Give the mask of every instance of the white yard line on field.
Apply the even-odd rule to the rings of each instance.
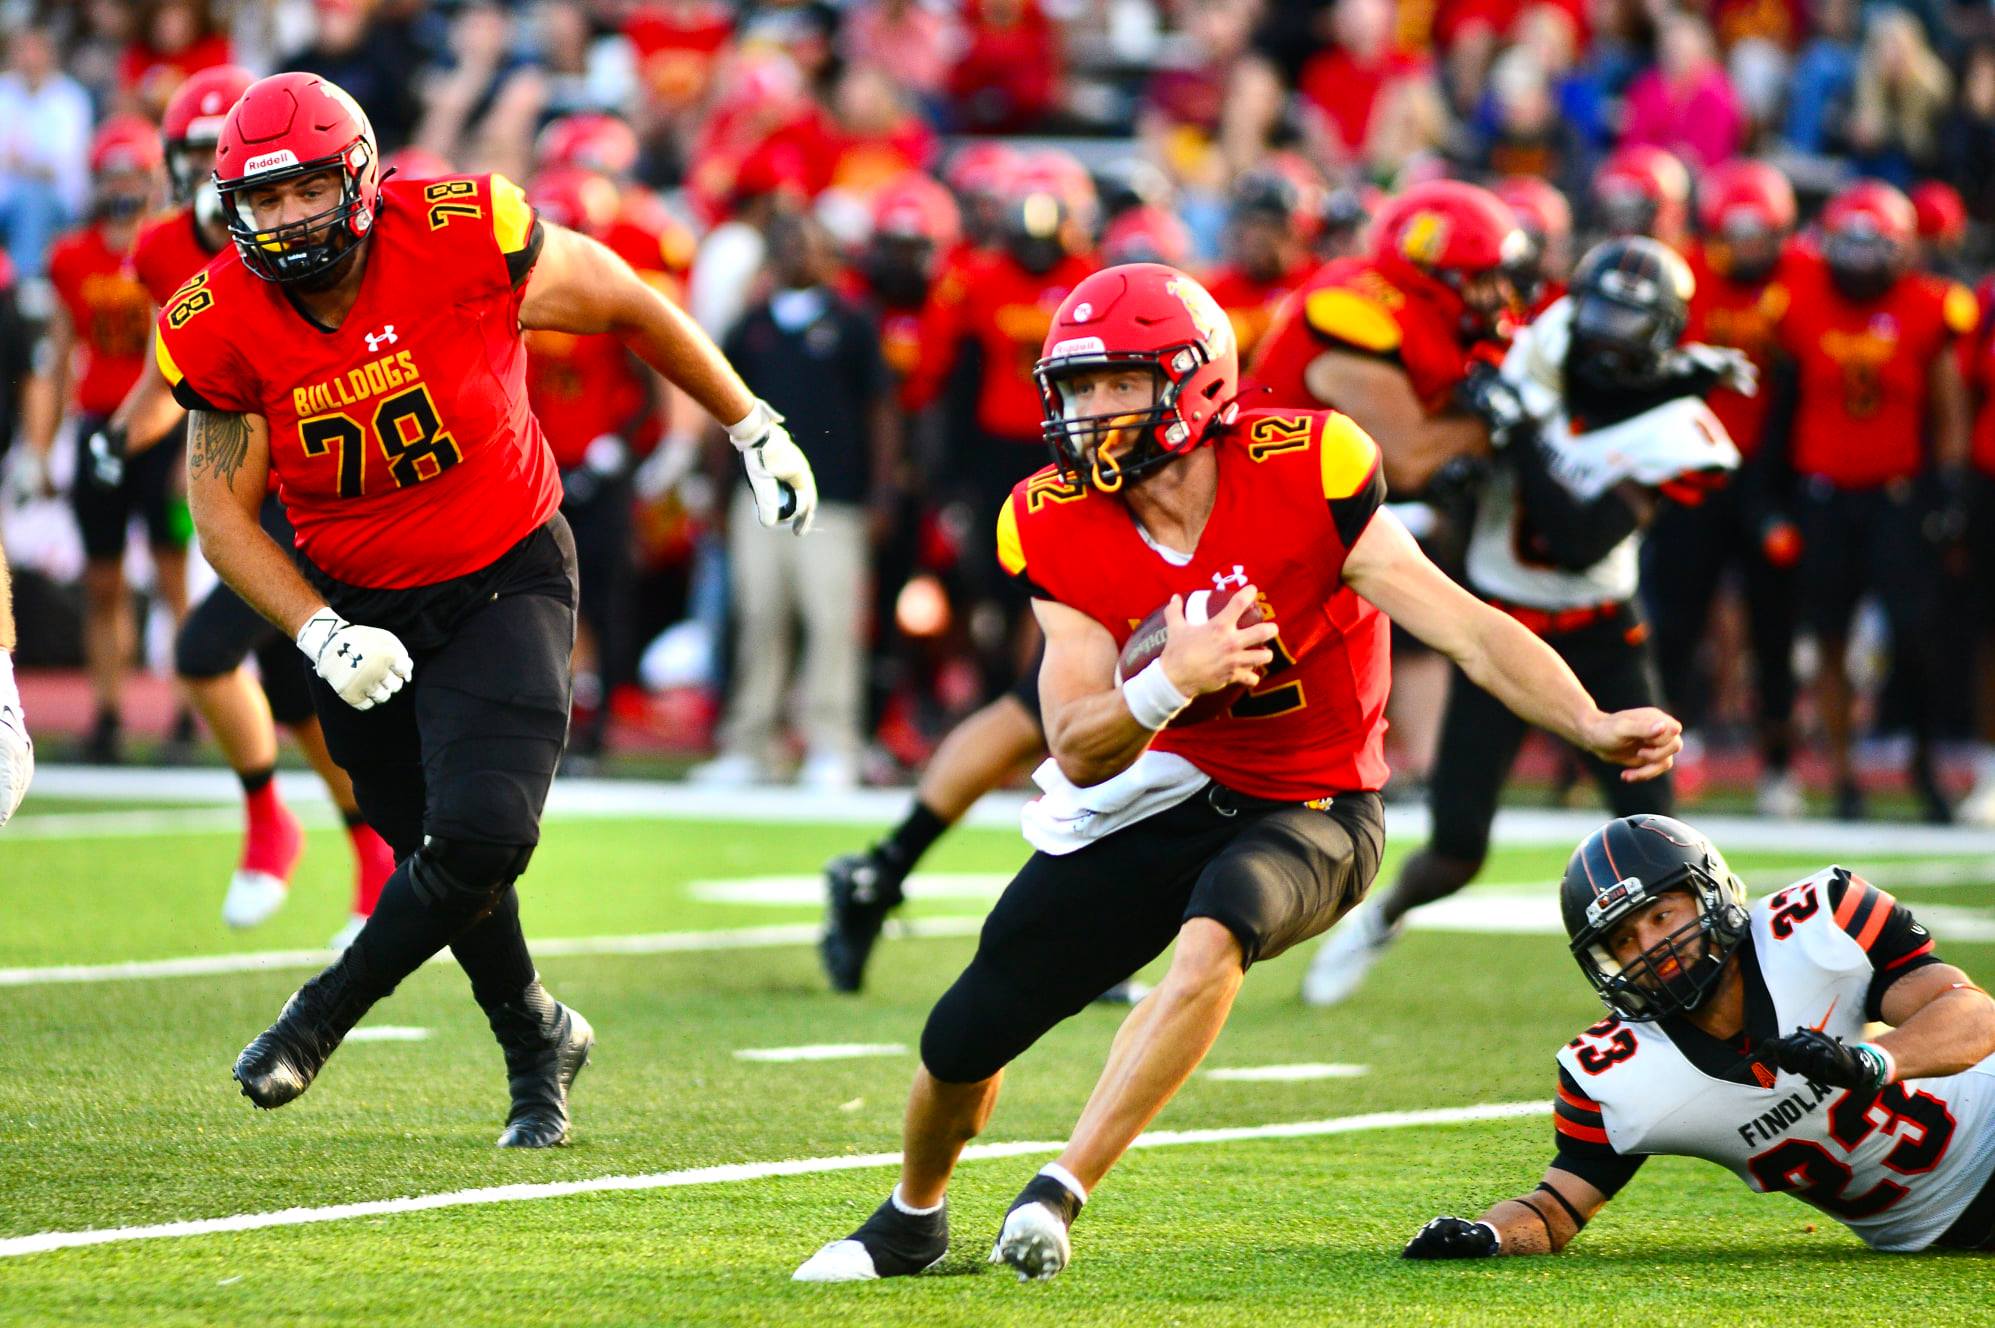
[[[721,791],[656,780],[560,779],[554,783],[547,808],[551,817],[668,819],[716,823],[772,822],[887,826],[906,814],[909,791],[877,788],[830,795],[780,785]],[[1753,816],[1699,816],[1695,823],[1729,852],[1777,852],[1859,859],[1874,854],[1995,854],[1995,829],[1898,823],[1764,820]],[[230,772],[219,768],[39,767],[23,825],[32,824],[33,793],[69,799],[188,801],[232,806],[240,802],[240,784]],[[1570,847],[1601,824],[1601,812],[1516,808],[1499,814],[1494,831],[1497,843]],[[1023,794],[1003,791],[983,798],[966,819],[972,825],[1015,828]],[[1424,806],[1394,806],[1387,810],[1389,836],[1403,843],[1425,840],[1430,822]],[[325,804],[324,788],[312,774],[290,771],[277,777],[285,799],[308,806]],[[0,834],[0,850],[15,829]]]
[[[94,983],[322,967],[337,957],[331,950],[293,950],[241,953],[88,965],[0,968],[0,987],[64,983]],[[822,930],[816,923],[731,929],[532,940],[536,956],[590,956],[712,952],[815,944]],[[975,934],[981,927],[981,917],[914,919],[901,924],[904,934],[920,937],[955,937]],[[430,962],[452,962],[447,954],[441,954]]]
[[[733,1052],[734,1058],[746,1061],[772,1063],[789,1063],[903,1055],[909,1050],[904,1043],[843,1043],[839,1044],[816,1044],[786,1047],[739,1049]]]
[[[533,1184],[518,1184],[380,1200],[116,1228],[44,1233],[0,1239],[0,1259],[73,1248],[156,1239],[217,1234],[385,1216],[447,1208],[557,1198],[604,1192],[625,1192],[747,1182],[761,1179],[888,1166],[900,1162],[898,1152],[713,1166],[668,1172]],[[1384,1129],[1510,1119],[1550,1114],[1550,1102],[1539,1100],[1396,1112],[1381,1112],[1311,1121],[1145,1133],[1132,1143],[1135,1148],[1203,1145],[1243,1141],[1323,1136]],[[1060,1142],[1022,1141],[973,1145],[962,1153],[965,1161],[1059,1152]]]

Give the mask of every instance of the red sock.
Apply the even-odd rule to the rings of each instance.
[[[287,881],[302,851],[302,832],[296,820],[282,802],[273,781],[245,794],[248,827],[240,863],[241,870],[260,871]]]
[[[384,886],[396,865],[392,850],[375,831],[363,822],[349,827],[349,834],[356,860],[356,882],[352,912],[359,917],[371,916]]]

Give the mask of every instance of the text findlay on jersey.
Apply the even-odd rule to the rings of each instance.
[[[1741,1140],[1750,1147],[1758,1142],[1769,1142],[1779,1137],[1807,1115],[1816,1111],[1824,1101],[1835,1093],[1837,1089],[1806,1079],[1806,1091],[1791,1092],[1771,1109],[1748,1120],[1736,1127]]]

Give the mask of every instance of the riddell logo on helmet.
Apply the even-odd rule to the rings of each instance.
[[[244,175],[250,175],[286,167],[294,167],[299,164],[295,153],[289,149],[281,149],[274,152],[259,155],[248,160],[244,167]]]

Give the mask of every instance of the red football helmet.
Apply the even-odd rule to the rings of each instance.
[[[176,202],[195,202],[198,192],[212,196],[212,190],[203,191],[202,186],[211,186],[214,150],[227,112],[256,79],[249,71],[233,64],[205,68],[186,77],[166,105],[160,129],[168,178]],[[219,197],[209,207],[207,220],[219,220]]]
[[[1822,253],[1835,283],[1850,299],[1862,301],[1878,298],[1893,285],[1911,262],[1918,236],[1917,214],[1910,200],[1895,187],[1878,180],[1861,180],[1834,196],[1821,214]]]
[[[1059,305],[1034,371],[1045,417],[1044,434],[1063,478],[1107,492],[1198,447],[1238,391],[1238,353],[1229,319],[1206,289],[1188,275],[1162,264],[1139,263],[1106,268],[1082,280]],[[1071,382],[1075,375],[1123,366],[1143,369],[1155,378],[1154,401],[1145,410],[1083,414]]]
[[[1526,305],[1535,309],[1542,299],[1557,289],[1546,283],[1562,280],[1571,267],[1573,220],[1570,204],[1561,191],[1539,176],[1510,176],[1498,181],[1491,189],[1509,209],[1528,242],[1528,251],[1512,273]]]
[[[313,73],[289,72],[267,77],[250,86],[227,115],[216,150],[215,176],[229,230],[245,266],[258,277],[283,283],[320,281],[335,270],[371,230],[379,209],[379,153],[368,116],[343,89]],[[338,178],[338,200],[329,207],[297,220],[260,229],[249,199],[255,190],[328,171]]]
[[[1451,311],[1464,334],[1474,337],[1494,333],[1500,318],[1517,304],[1511,271],[1529,257],[1529,241],[1508,207],[1490,190],[1459,181],[1435,180],[1412,186],[1393,198],[1377,216],[1372,232],[1373,259],[1399,279],[1435,298]]]
[[[162,156],[159,135],[150,122],[137,115],[116,115],[106,120],[94,134],[89,147],[89,166],[93,177],[124,173],[148,176],[161,166]]]
[[[1940,180],[1924,180],[1912,188],[1908,196],[1914,206],[1919,236],[1926,244],[1943,248],[1958,244],[1965,235],[1967,224],[1967,212],[1962,196],[1950,185]]]
[[[910,170],[891,179],[874,194],[871,210],[873,235],[925,241],[938,253],[952,249],[960,242],[962,230],[961,213],[954,198],[943,184],[923,172]]]
[[[1600,227],[1610,235],[1646,235],[1674,245],[1681,239],[1687,226],[1691,189],[1691,175],[1681,160],[1663,148],[1642,145],[1619,148],[1597,170],[1591,184],[1592,202]]]
[[[1121,212],[1105,228],[1101,244],[1102,261],[1106,264],[1158,263],[1179,268],[1193,259],[1194,242],[1188,227],[1173,211],[1152,205],[1144,205]]]
[[[1770,273],[1778,262],[1783,243],[1795,225],[1797,210],[1793,189],[1786,176],[1770,163],[1743,157],[1721,164],[1702,176],[1697,187],[1698,224],[1705,238],[1705,253],[1713,268],[1722,275],[1741,281],[1757,281]]]
[[[602,113],[577,113],[555,119],[543,129],[536,144],[537,164],[544,169],[557,166],[577,167],[599,173],[614,181],[628,178],[634,172],[640,151],[636,134],[626,122],[615,116]]]
[[[1093,179],[1077,158],[1063,149],[1037,149],[1022,155],[1007,181],[1009,199],[1015,200],[1037,193],[1053,194],[1086,231],[1094,231],[1099,212],[1099,198]]]
[[[572,165],[546,168],[532,179],[526,192],[529,201],[540,216],[553,223],[600,239],[607,234],[618,214],[619,198],[615,185],[599,174]]]
[[[441,153],[419,146],[410,144],[384,157],[382,175],[384,181],[391,173],[406,179],[435,179],[457,174],[456,169]]]

